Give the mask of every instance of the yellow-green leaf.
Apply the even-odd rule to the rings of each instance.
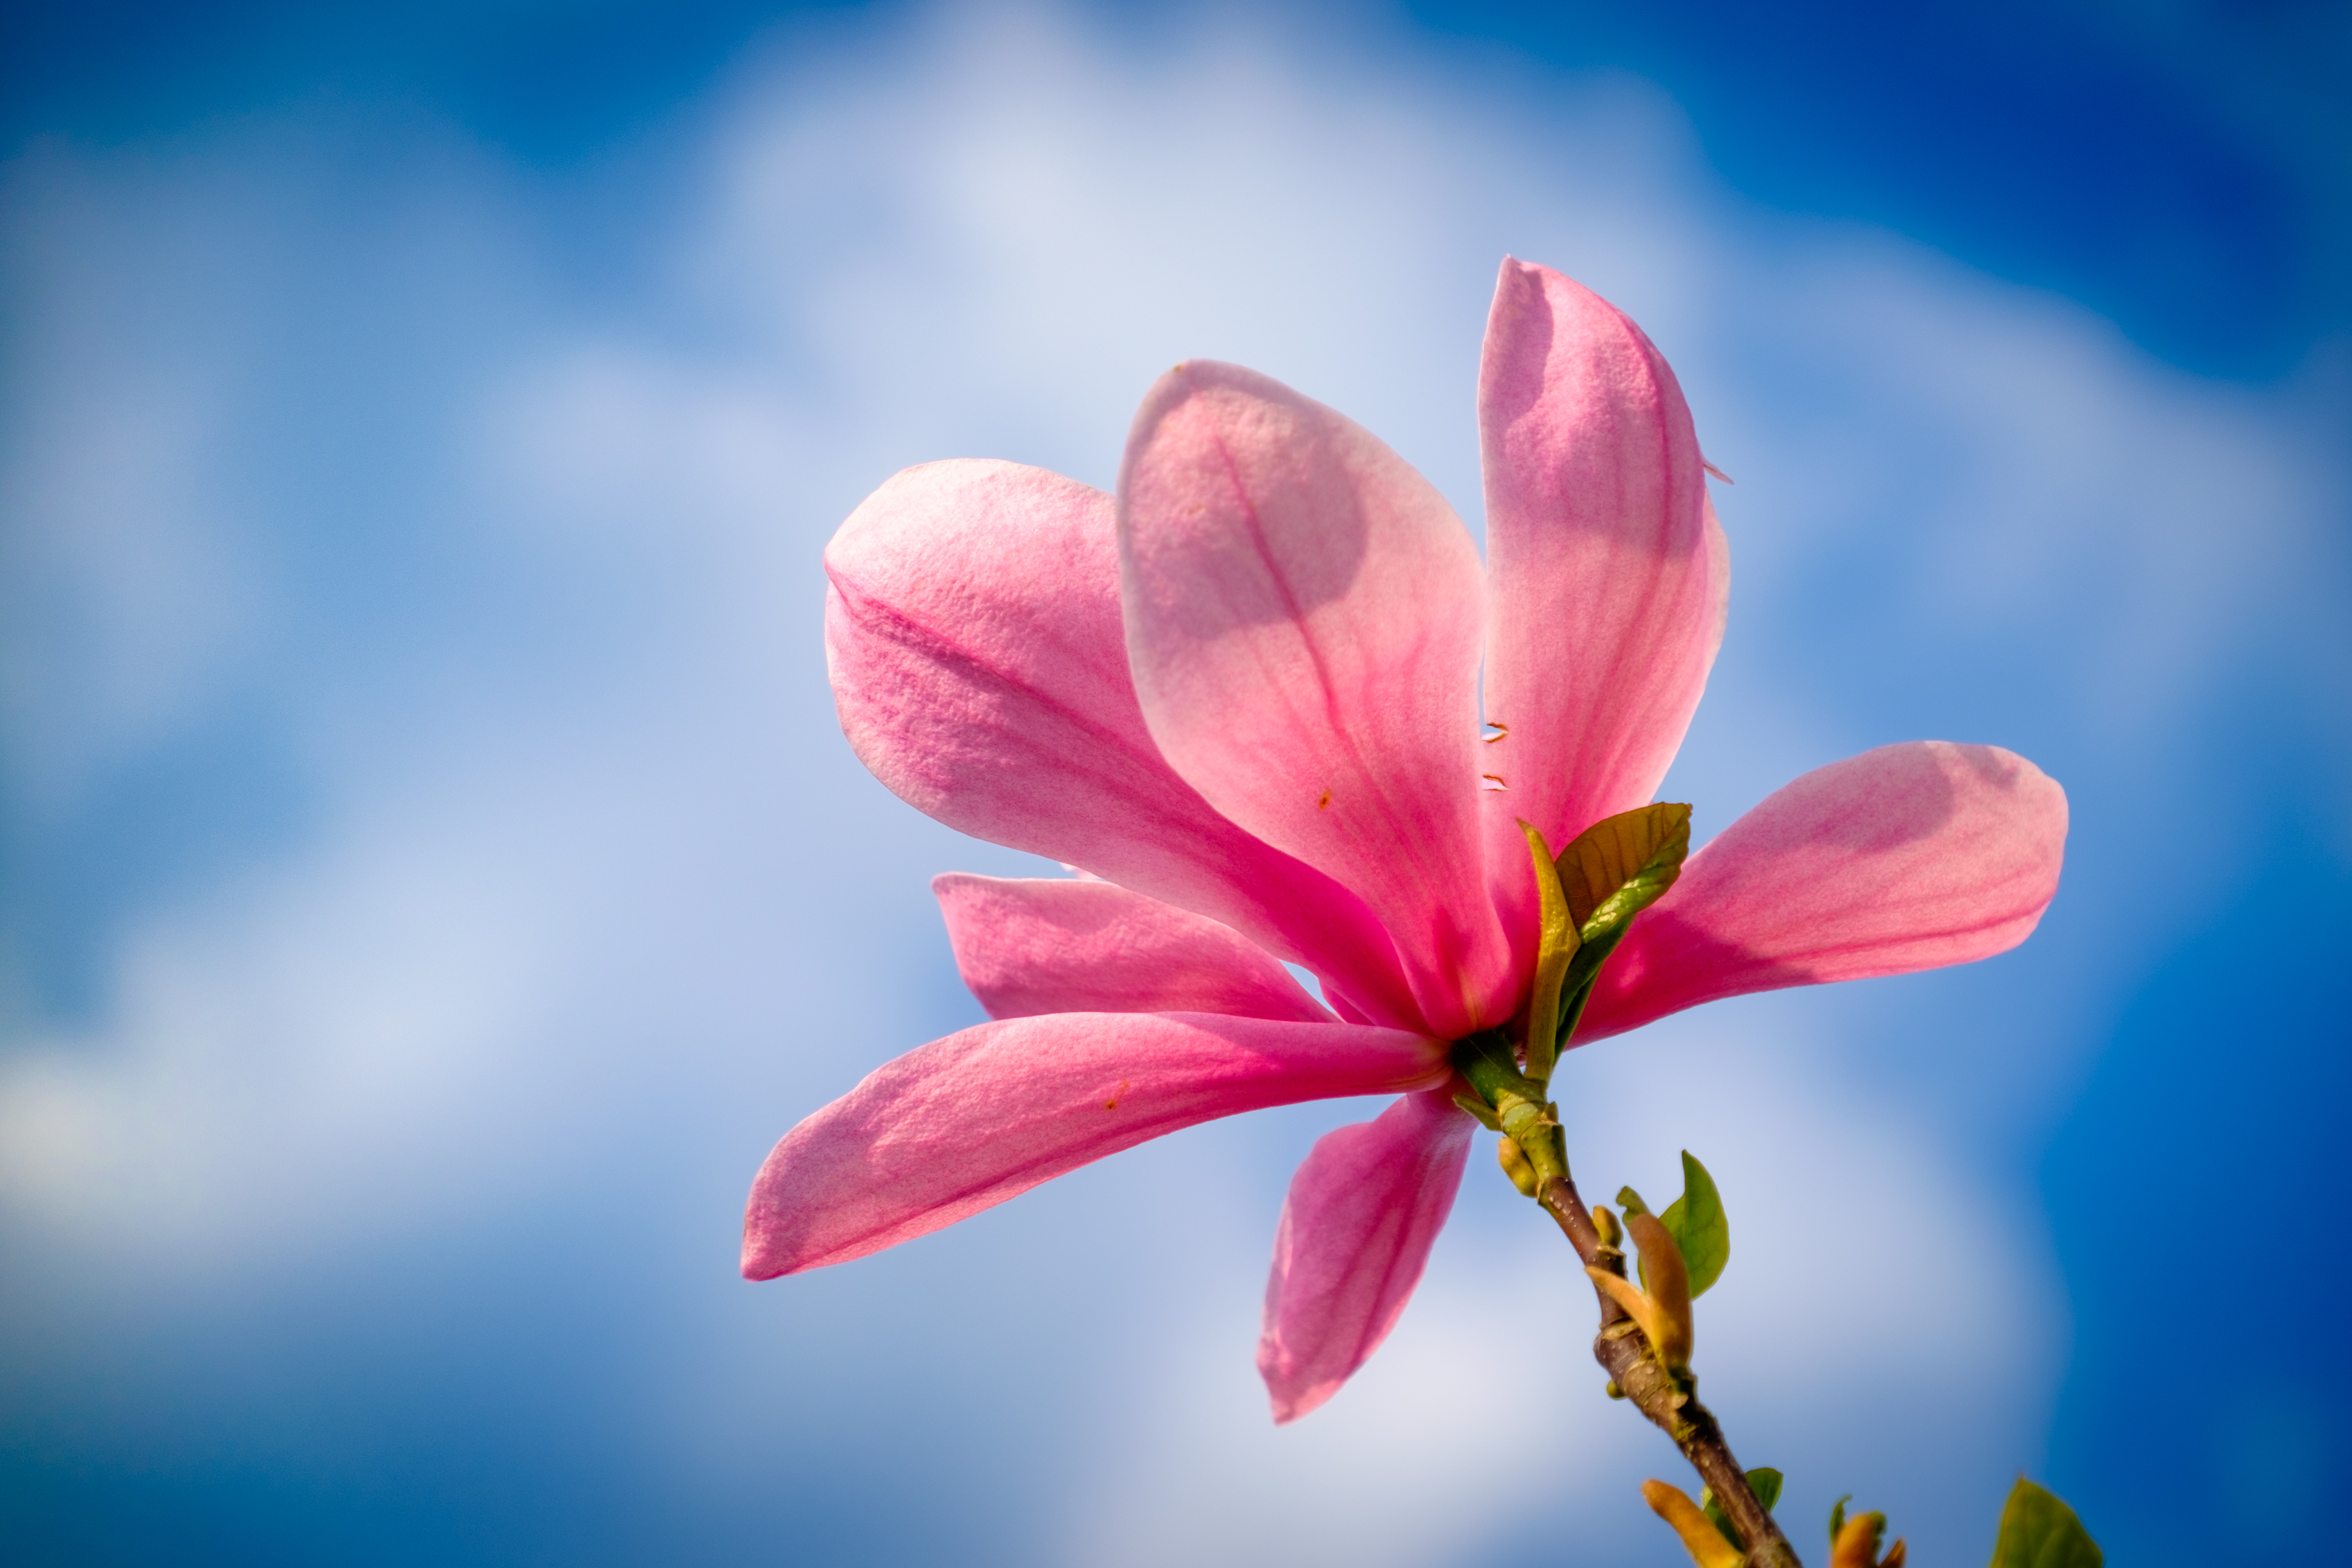
[[[1555,866],[1579,938],[1564,983],[1559,1037],[1563,1044],[1572,1033],[1601,966],[1628,930],[1634,917],[1672,887],[1688,853],[1690,805],[1679,803],[1659,803],[1602,819],[1583,832],[1559,853]]]
[[[2050,1492],[2021,1476],[2004,1508],[1990,1568],[2101,1568],[2105,1556],[2070,1508]]]
[[[1557,868],[1569,908],[1583,939],[1590,942],[1599,927],[1612,922],[1622,925],[1672,885],[1688,851],[1690,805],[1659,802],[1602,819],[1585,830],[1559,853]]]
[[[1526,1041],[1526,1075],[1538,1084],[1547,1081],[1553,1068],[1559,1041],[1559,1005],[1570,964],[1580,942],[1553,857],[1539,829],[1523,819],[1518,823],[1528,846],[1539,896],[1538,960]]]
[[[1685,1150],[1682,1155],[1685,1178],[1685,1192],[1658,1216],[1676,1242],[1684,1257],[1693,1298],[1699,1296],[1719,1278],[1727,1261],[1729,1250],[1727,1223],[1717,1190],[1707,1170]]]

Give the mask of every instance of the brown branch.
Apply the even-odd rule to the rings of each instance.
[[[1712,1414],[1696,1399],[1688,1376],[1679,1379],[1657,1358],[1639,1328],[1614,1300],[1597,1289],[1601,1322],[1594,1342],[1594,1356],[1630,1402],[1671,1437],[1701,1476],[1748,1544],[1750,1568],[1802,1568],[1799,1559],[1774,1520],[1756,1498]],[[1604,1244],[1571,1178],[1555,1174],[1543,1182],[1537,1195],[1586,1265],[1623,1276],[1623,1253]]]
[[[1634,1320],[1596,1285],[1601,1316],[1593,1352],[1618,1391],[1670,1436],[1702,1477],[1746,1544],[1749,1568],[1801,1568],[1801,1563],[1769,1514],[1756,1498],[1711,1413],[1696,1401],[1687,1368],[1678,1373],[1665,1365]],[[1455,1042],[1453,1062],[1476,1096],[1456,1098],[1505,1136],[1505,1170],[1554,1217],[1587,1267],[1623,1279],[1623,1253],[1604,1243],[1573,1183],[1556,1108],[1547,1098],[1543,1085],[1526,1078],[1508,1036],[1496,1029]]]

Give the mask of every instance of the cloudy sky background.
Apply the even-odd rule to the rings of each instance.
[[[1926,736],[2008,744],[2066,784],[2075,815],[2064,889],[2025,949],[1966,971],[1721,1004],[1580,1054],[1563,1073],[1572,1154],[1591,1188],[1669,1192],[1685,1146],[1723,1184],[1737,1251],[1702,1310],[1699,1370],[1746,1462],[1781,1467],[1801,1549],[1840,1492],[1888,1512],[1925,1563],[1976,1562],[2021,1468],[2074,1500],[2119,1563],[2253,1562],[2336,1512],[2352,1364],[2336,1324],[2348,1237],[2336,1203],[2352,906],[2352,349],[2346,337],[2343,116],[2309,89],[2344,44],[2324,11],[2078,13],[2031,37],[1984,21],[1858,35],[1826,10],[1813,53],[1698,7],[1672,28],[1590,10],[1582,31],[1478,9],[1151,10],[956,3],[811,11],[226,12],[131,42],[23,25],[0,195],[6,271],[0,1124],[0,1518],[35,1562],[1160,1564],[1465,1564],[1680,1562],[1633,1489],[1679,1461],[1600,1391],[1568,1255],[1482,1159],[1398,1334],[1329,1407],[1277,1433],[1250,1362],[1273,1224],[1290,1166],[1359,1106],[1315,1105],[1179,1134],[888,1255],[753,1288],[733,1268],[743,1191],[773,1139],[888,1056],[980,1016],[956,982],[926,879],[1036,865],[930,825],[863,773],[833,722],[818,635],[821,545],[864,493],[911,461],[1002,455],[1109,486],[1136,398],[1179,357],[1236,359],[1342,408],[1394,444],[1478,524],[1474,373],[1494,268],[1506,252],[1562,268],[1630,310],[1677,367],[1722,487],[1736,584],[1725,652],[1668,789],[1708,836],[1791,775],[1879,742]],[[1549,1431],[1516,1430],[1507,1364],[1557,1394]]]

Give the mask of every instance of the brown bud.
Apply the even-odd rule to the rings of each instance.
[[[1687,1366],[1693,1344],[1693,1330],[1686,1269],[1677,1244],[1656,1218],[1644,1213],[1629,1215],[1626,1224],[1640,1249],[1643,1271],[1651,1288],[1646,1293],[1621,1277],[1589,1266],[1587,1275],[1639,1324],[1661,1362],[1676,1373]]]
[[[1876,1551],[1886,1522],[1884,1514],[1874,1512],[1850,1516],[1835,1538],[1830,1568],[1902,1568],[1906,1557],[1906,1542],[1898,1539],[1882,1561]]]
[[[1731,1543],[1692,1500],[1680,1489],[1664,1481],[1654,1479],[1643,1482],[1642,1491],[1646,1503],[1675,1530],[1698,1568],[1742,1568],[1747,1554]]]

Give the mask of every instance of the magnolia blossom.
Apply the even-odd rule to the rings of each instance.
[[[1144,399],[1111,497],[1044,470],[995,461],[938,462],[900,472],[856,510],[826,550],[828,662],[842,723],[857,755],[898,796],[958,830],[1066,863],[1077,879],[941,876],[935,884],[962,975],[993,1020],[909,1051],[791,1131],[769,1156],[750,1195],[742,1269],[754,1279],[842,1262],[936,1229],[1121,1148],[1213,1117],[1318,1098],[1395,1093],[1382,1115],[1323,1137],[1295,1176],[1277,1234],[1258,1361],[1281,1421],[1327,1400],[1397,1321],[1455,1197],[1475,1122],[1451,1101],[1450,1043],[1511,1020],[1531,986],[1538,900],[1520,820],[1559,847],[1598,819],[1650,803],[1685,732],[1722,635],[1729,571],[1690,416],[1672,372],[1638,328],[1601,299],[1554,271],[1507,259],[1489,319],[1478,395],[1489,538],[1486,562],[1437,490],[1387,447],[1342,416],[1247,369],[1201,361],[1177,366]],[[1607,963],[1572,1042],[1580,1045],[1718,996],[1979,960],[2022,941],[2056,889],[2067,814],[2063,791],[2029,762],[1995,747],[1921,742],[1874,750],[1798,778],[1703,847]],[[1317,976],[1319,1002],[1285,965]]]

